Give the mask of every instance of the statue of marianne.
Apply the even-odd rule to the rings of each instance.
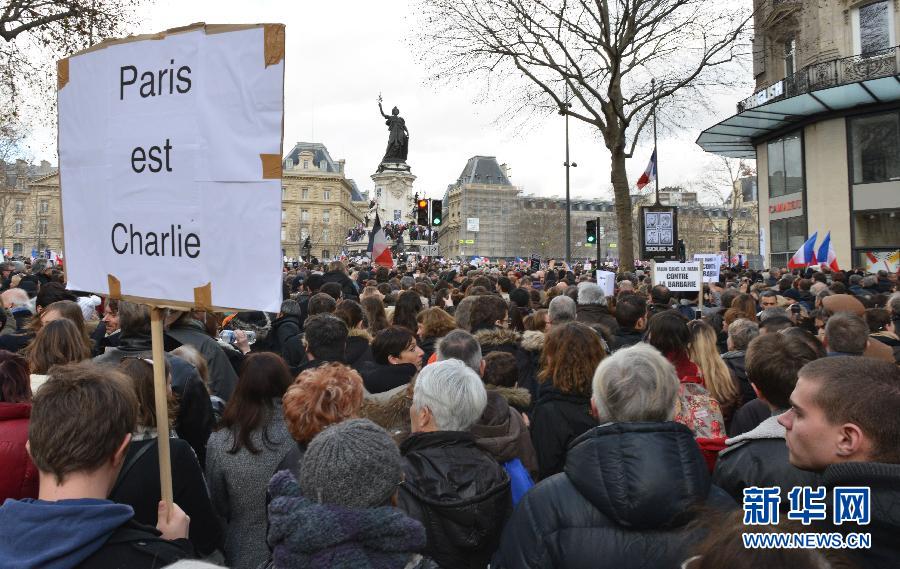
[[[405,125],[404,119],[399,116],[399,109],[395,106],[392,110],[390,116],[384,113],[382,106],[382,99],[379,94],[378,101],[379,110],[386,121],[389,131],[389,138],[385,154],[382,163],[405,163],[408,152],[409,133]]]

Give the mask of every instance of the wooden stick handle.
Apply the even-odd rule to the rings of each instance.
[[[163,309],[156,307],[151,307],[151,331],[154,383],[157,429],[158,433],[158,441],[161,496],[167,507],[167,522],[171,515],[173,498],[169,434],[168,399],[169,390],[166,374],[165,355],[163,333]]]

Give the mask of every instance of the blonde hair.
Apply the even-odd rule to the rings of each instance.
[[[689,357],[700,369],[707,389],[712,397],[721,405],[725,405],[736,400],[739,394],[738,388],[728,368],[718,352],[716,341],[716,331],[708,324],[699,320],[693,320],[688,325],[691,335],[689,346]]]

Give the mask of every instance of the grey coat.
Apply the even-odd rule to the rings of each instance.
[[[234,454],[229,453],[234,440],[230,430],[225,429],[212,433],[207,446],[206,472],[213,505],[225,524],[225,556],[227,565],[234,569],[254,569],[269,558],[269,552],[266,540],[267,517],[266,510],[266,493],[268,484],[279,464],[296,444],[289,433],[285,424],[280,401],[276,401],[274,414],[267,427],[269,444],[265,445],[262,428],[251,435],[255,447],[262,450],[259,454],[251,454],[245,447]]]

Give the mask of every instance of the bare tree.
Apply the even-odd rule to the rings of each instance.
[[[136,22],[135,8],[146,0],[0,0],[0,91],[0,124],[22,117],[25,105],[31,105],[33,110],[49,117],[55,97],[51,95],[56,80],[54,61],[106,38],[122,35]]]
[[[425,59],[437,81],[477,77],[480,84],[495,82],[506,92],[520,95],[515,104],[517,110],[558,111],[591,125],[601,136],[611,156],[611,175],[620,239],[621,267],[633,266],[633,226],[626,166],[655,107],[665,98],[665,112],[674,122],[689,109],[696,109],[709,95],[711,89],[740,81],[728,73],[740,71],[730,64],[739,56],[735,46],[742,40],[752,16],[745,2],[697,0],[421,0],[423,19],[420,43],[426,46]],[[521,88],[509,89],[508,80],[520,80]]]
[[[726,248],[730,259],[734,236],[749,237],[755,236],[757,240],[758,217],[756,208],[750,207],[745,203],[739,185],[741,179],[757,175],[755,167],[750,161],[719,156],[715,158],[715,166],[708,169],[705,176],[695,184],[716,207],[724,209],[727,215],[728,223],[725,228],[721,228],[713,222],[706,207],[701,209],[714,231],[718,233],[719,237],[727,242]],[[730,226],[730,235],[727,227]]]

